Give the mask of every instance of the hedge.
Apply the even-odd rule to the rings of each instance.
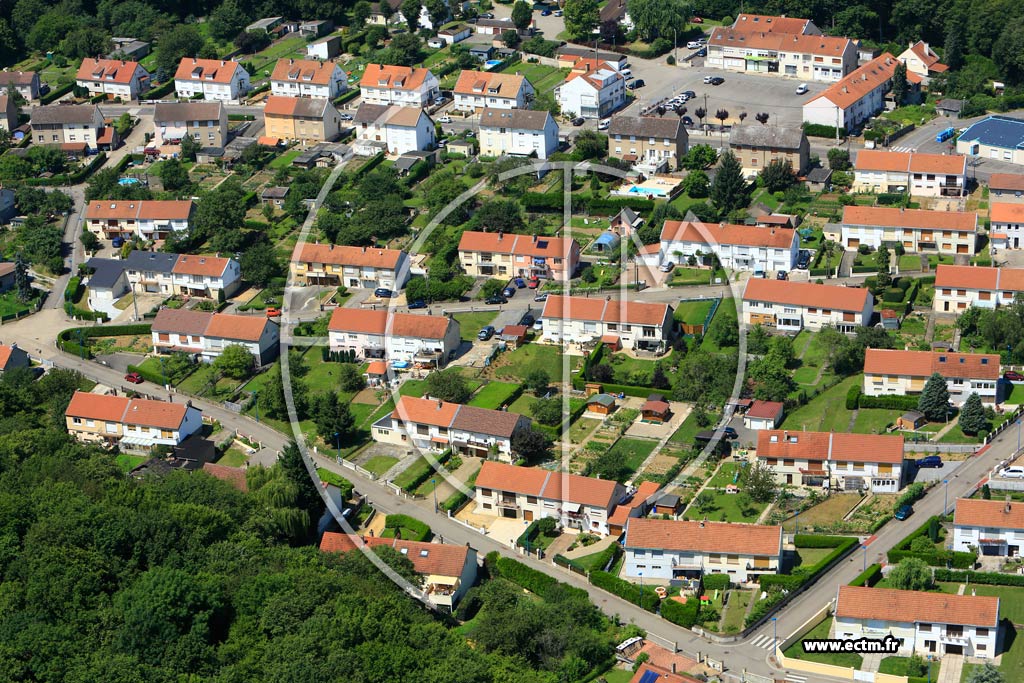
[[[384,160],[385,156],[385,152],[380,152],[369,159],[360,167],[353,172],[352,177],[353,180],[357,180],[381,164]]]
[[[882,295],[882,301],[889,303],[898,303],[902,302],[905,296],[904,290],[898,287],[890,287],[885,289]]]
[[[499,556],[495,552],[488,554],[484,562],[492,574],[506,579],[535,594],[544,599],[563,599],[570,597],[589,601],[589,595],[586,590],[574,587],[559,581],[545,573],[531,568],[524,564],[510,558]]]
[[[536,519],[531,522],[520,536],[516,539],[515,544],[518,547],[525,547],[538,535],[538,527],[540,519]]]
[[[254,121],[256,116],[246,114],[228,114],[228,121]]]
[[[763,600],[761,600],[755,604],[744,620],[745,627],[749,627],[762,619],[776,604],[782,600],[785,596],[781,591],[771,593]]]
[[[621,393],[629,396],[641,398],[646,398],[652,393],[652,389],[648,387],[607,383],[599,383],[605,393],[617,394]],[[573,387],[578,390],[584,390],[588,381],[578,374],[573,380]]]
[[[402,487],[406,492],[411,493],[421,485],[428,479],[436,475],[433,468],[427,468],[418,476]],[[443,465],[452,457],[452,449],[448,449],[436,457],[437,462]]]
[[[949,563],[954,569],[967,569],[973,566],[977,558],[974,553],[960,552],[954,552],[950,554],[945,552],[915,552],[907,550],[891,550],[887,553],[888,563],[893,564],[907,558],[916,558],[920,559],[930,566],[941,567]]]
[[[663,618],[673,623],[686,628],[692,628],[697,622],[699,615],[699,600],[692,596],[685,604],[670,598],[662,601],[660,613]]]
[[[84,289],[82,286],[80,277],[75,276],[70,278],[64,293],[64,300],[67,302],[78,303],[82,297]]]
[[[87,320],[105,322],[109,320],[109,316],[104,312],[97,312],[77,307],[70,301],[65,301],[64,308],[66,314],[71,317],[80,320]]]
[[[894,410],[916,410],[918,406],[919,397],[915,396],[886,395],[884,396],[870,396],[862,394],[859,398],[858,407],[863,408],[878,408]]]
[[[611,563],[618,559],[622,552],[622,546],[618,543],[613,543],[599,554],[599,560],[595,564],[603,571]]]
[[[159,371],[155,371],[147,367],[128,364],[127,371],[137,373],[145,380],[161,386],[165,384],[163,373]]]
[[[60,88],[53,89],[46,95],[42,96],[40,101],[42,105],[47,105],[59,99],[73,90],[75,83],[70,83]]]
[[[647,590],[642,592],[641,599],[641,586],[624,580],[610,573],[603,571],[592,571],[589,576],[591,584],[618,596],[651,612],[656,612],[660,601],[652,585]]]
[[[714,574],[708,574],[703,577],[704,591],[719,590],[724,590],[728,588],[730,584],[730,579],[728,574],[712,573]]]
[[[935,581],[965,582],[974,584],[997,585],[1024,587],[1024,575],[968,571],[952,571],[947,569],[937,568],[934,572]]]
[[[461,491],[457,491],[449,498],[440,504],[442,510],[453,513],[469,500],[469,496],[465,493]]]
[[[859,403],[862,393],[861,385],[859,383],[851,386],[848,391],[846,399],[846,410],[855,410],[859,407]]]
[[[852,273],[862,273],[875,272],[877,269],[877,267],[872,265],[856,265],[851,268]]]
[[[52,176],[48,178],[41,178],[37,177],[29,178],[24,178],[20,182],[27,185],[38,186],[73,185],[82,183],[98,168],[106,161],[106,153],[100,152],[83,168],[71,174],[61,174]]]
[[[883,577],[881,565],[877,564],[872,564],[852,581],[850,582],[849,586],[863,586],[872,587]],[[936,575],[937,573],[942,570],[936,570]]]
[[[392,529],[403,528],[412,531],[416,534],[416,538],[408,539],[403,540],[429,541],[433,535],[428,525],[419,520],[404,514],[390,514],[386,516],[384,529]]]
[[[855,540],[850,537],[836,536],[825,536],[809,534],[796,534],[793,543],[795,547],[814,548],[834,548],[839,547],[851,540]]]
[[[332,103],[337,106],[344,104],[356,98],[360,93],[360,88],[351,88],[335,99]]]
[[[144,93],[140,96],[140,100],[157,100],[162,99],[168,94],[175,90],[175,83],[174,79],[169,79],[164,83],[155,87]]]
[[[803,127],[805,134],[810,137],[836,138],[836,127],[820,124],[804,123]],[[846,127],[840,127],[838,132],[840,137],[846,137]]]

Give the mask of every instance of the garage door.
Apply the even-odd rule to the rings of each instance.
[[[859,247],[860,243],[860,239],[850,238],[848,241],[848,246],[851,248],[855,248]]]
[[[968,249],[968,245],[958,245],[955,251],[959,254],[967,254],[969,250]]]

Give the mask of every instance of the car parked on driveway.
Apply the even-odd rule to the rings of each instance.
[[[374,290],[374,295],[379,298],[391,298],[394,294],[390,289],[384,288],[378,288]]]
[[[548,297],[548,292],[540,292],[534,296],[534,302],[545,302]]]
[[[135,384],[140,384],[144,382],[143,377],[137,372],[128,372],[124,377],[125,381]]]
[[[526,288],[526,282],[522,277],[518,277],[513,280],[516,287],[520,289]]]
[[[427,308],[427,303],[423,300],[419,299],[413,301],[408,304],[408,309],[410,310]]]
[[[1010,370],[1005,372],[1003,376],[1005,380],[1012,382],[1024,382],[1024,374],[1014,371]]]
[[[800,250],[797,261],[796,266],[799,269],[807,269],[810,263],[811,255],[810,251],[806,250]]]
[[[943,462],[940,456],[936,455],[929,455],[931,456],[926,456],[917,460],[916,464],[919,469],[924,468],[940,468],[943,466]]]
[[[485,303],[490,305],[505,304],[507,303],[507,299],[503,296],[498,295],[494,295],[486,298]]]
[[[539,286],[539,278],[534,277],[529,279],[527,283],[527,287],[531,289],[537,289]]]
[[[507,286],[502,291],[502,295],[507,298],[511,298],[515,295],[516,289],[511,286]]]
[[[481,341],[486,341],[490,339],[494,336],[495,332],[495,327],[488,325],[481,329],[478,334],[478,339]]]
[[[709,82],[711,85],[716,86],[723,84],[726,80],[722,77],[717,77],[717,76],[712,78]]]

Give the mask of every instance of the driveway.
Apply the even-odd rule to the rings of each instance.
[[[964,464],[965,460],[947,460],[944,457],[942,467],[938,468],[918,468],[914,465],[910,465],[908,471],[908,477],[910,481],[927,483],[934,481],[941,481],[953,476],[954,471]]]

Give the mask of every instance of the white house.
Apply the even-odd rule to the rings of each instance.
[[[978,552],[986,556],[1011,557],[1019,556],[1024,545],[1024,504],[1009,501],[960,498],[956,502],[953,524],[953,551]]]
[[[906,65],[908,74],[912,73],[920,77],[927,83],[928,78],[936,74],[948,71],[948,66],[940,62],[938,55],[930,47],[925,41],[910,42],[909,47],[897,57]]]
[[[452,357],[461,344],[459,322],[447,316],[422,315],[384,310],[349,309],[336,308],[328,325],[330,351],[355,351],[358,357],[370,359],[378,358],[390,361],[442,366]]]
[[[140,450],[160,446],[176,446],[202,428],[202,412],[186,403],[172,403],[149,399],[107,395],[76,391],[65,412],[66,424],[69,433],[79,441],[117,445],[126,450]]]
[[[617,340],[625,349],[659,351],[665,349],[672,337],[674,329],[673,308],[666,304],[636,302],[631,300],[621,301],[616,299],[588,298],[577,296],[548,296],[541,317],[543,342],[565,344],[590,344],[595,342]]]
[[[559,128],[550,113],[544,110],[536,111],[521,109],[494,109],[486,108],[480,113],[479,136],[481,154],[488,156],[512,155],[517,156],[534,156],[540,159],[546,159],[559,148]]]
[[[453,90],[455,110],[474,112],[483,108],[496,109],[526,109],[535,92],[534,88],[526,78],[520,75],[493,72],[462,70]]]
[[[803,122],[853,130],[860,126],[871,117],[884,109],[886,95],[891,88],[891,79],[898,61],[891,53],[885,53],[851,72],[825,90],[809,99],[803,106]],[[921,78],[908,71],[907,80],[913,88],[919,85]]]
[[[241,271],[239,262],[232,258],[207,255],[198,255],[180,254],[172,270],[172,280],[174,288],[179,294],[186,296],[197,296],[224,300],[234,295],[241,284]]]
[[[204,362],[212,362],[228,346],[241,345],[252,353],[256,366],[266,365],[276,357],[279,349],[279,326],[262,315],[242,315],[204,312],[185,309],[161,308],[154,319],[151,327],[152,341],[155,353],[169,353],[181,351],[200,357]]]
[[[873,312],[873,297],[868,289],[772,279],[752,278],[747,281],[742,301],[742,319],[746,325],[766,325],[774,327],[781,331],[794,332],[804,329],[819,330],[826,325],[832,325],[841,331],[852,332],[857,328],[870,325]]]
[[[840,241],[845,249],[858,249],[862,244],[877,249],[882,243],[902,245],[907,252],[921,252],[974,255],[977,242],[977,212],[937,211],[880,206],[844,206]]]
[[[1020,204],[1004,202],[992,202],[990,210],[990,233],[994,234],[998,233],[1005,244],[1006,248],[1017,249],[1021,247],[1022,237],[1024,237],[1024,204]]]
[[[768,228],[732,224],[666,220],[661,233],[661,253],[663,259],[679,263],[691,256],[699,258],[703,255],[716,254],[723,267],[736,270],[755,271],[760,270],[765,271],[792,270],[797,258],[799,241],[796,229]]]
[[[782,548],[782,527],[750,524],[702,521],[688,521],[637,517],[627,519],[624,546],[624,572],[626,576],[649,578],[654,582],[698,578],[707,574],[726,574],[732,583],[744,583],[755,580],[759,575],[777,573],[781,566]]]
[[[905,656],[912,654],[939,656],[952,654],[989,659],[996,656],[1001,643],[1000,614],[1000,601],[998,597],[967,594],[959,595],[940,592],[928,592],[841,585],[838,590],[835,609],[834,638],[842,640],[854,640],[862,638],[880,639],[888,635],[901,640],[899,654]]]
[[[297,282],[304,285],[343,286],[356,289],[372,289],[383,288],[396,291],[404,287],[410,276],[409,258],[405,251],[375,247],[357,247],[303,242],[297,245],[293,253],[291,264]]]
[[[487,459],[483,464],[476,479],[475,513],[513,519],[522,519],[525,523],[548,517],[558,520],[562,526],[604,535],[609,533],[608,521],[616,505],[626,498],[626,488],[612,480],[590,478],[563,472],[527,467],[519,467]]]
[[[574,67],[566,79],[556,90],[556,97],[563,114],[578,116],[588,119],[603,118],[622,107],[626,101],[625,78],[618,72],[606,65],[591,67],[585,64],[580,68]],[[576,64],[580,64],[593,60],[581,60]]]
[[[422,108],[435,100],[440,94],[438,79],[426,68],[416,68],[401,66],[377,64],[368,64],[359,83],[363,104],[396,105]]]
[[[108,99],[119,98],[125,101],[137,100],[140,94],[149,87],[150,73],[137,62],[112,59],[104,59],[84,58],[76,75],[76,85],[88,89],[90,96],[104,94]]]
[[[947,196],[958,197],[964,194],[966,187],[967,157],[960,155],[931,154],[874,150],[864,150],[858,151],[855,163],[853,190],[857,192],[892,193],[908,192],[914,196],[941,197]]]
[[[895,493],[901,489],[904,472],[904,440],[902,435],[859,434],[838,432],[820,432],[777,430],[760,430],[757,436],[757,461],[773,470],[778,484],[797,485],[857,491],[868,490],[877,493]]]
[[[191,99],[202,94],[202,99],[229,102],[237,101],[251,90],[250,75],[238,62],[226,60],[202,59],[191,57],[183,57],[175,73],[175,89],[178,96],[183,99]]]
[[[754,400],[743,414],[743,425],[748,429],[757,431],[775,429],[781,424],[784,414],[784,403],[770,401]]]
[[[945,265],[940,263],[936,271],[935,289],[932,308],[937,312],[961,312],[972,306],[982,308],[994,308],[1011,304],[1018,293],[1024,292],[1024,269],[1017,268]]]
[[[357,139],[353,146],[355,153],[360,155],[371,156],[382,150],[393,155],[401,155],[411,151],[427,150],[432,148],[436,141],[436,131],[432,119],[418,106],[385,105],[364,103],[360,105],[354,117],[353,122],[356,128]]]
[[[790,34],[773,31],[768,32],[727,27],[715,27],[708,38],[706,65],[734,71],[779,75],[811,81],[836,82],[855,69],[857,65],[857,46],[849,38],[817,35]]]
[[[1000,373],[1000,358],[999,354],[960,353],[949,351],[924,351],[868,348],[865,353],[863,391],[865,395],[871,396],[916,394],[922,392],[927,381],[933,374],[938,373],[946,380],[951,402],[958,406],[963,404],[972,393],[977,393],[984,403],[996,403]]]
[[[87,204],[85,214],[86,228],[98,238],[106,239],[135,236],[145,240],[164,240],[170,233],[188,231],[195,204],[190,200],[93,200]]]
[[[334,99],[346,91],[348,86],[346,76],[340,66],[335,62],[311,60],[279,59],[271,76],[271,93],[275,95]]]

